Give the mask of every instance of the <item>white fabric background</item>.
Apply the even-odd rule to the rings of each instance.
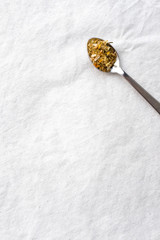
[[[1,0],[0,7],[0,147],[0,239],[5,240],[123,240],[160,240],[160,118],[156,111],[120,76],[102,73],[93,67],[87,55],[86,44],[89,38],[98,37],[112,41],[120,56],[123,68],[155,97],[160,101],[160,2],[156,0],[115,0],[83,0],[79,1],[71,0],[52,1],[48,0],[19,0],[15,1]]]

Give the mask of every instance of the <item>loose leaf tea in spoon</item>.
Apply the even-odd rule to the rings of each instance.
[[[114,63],[116,62],[117,54],[115,50],[109,43],[106,39],[106,41],[100,39],[94,38],[93,38],[89,40],[87,44],[88,53],[91,60],[95,67],[104,72],[110,72],[112,67],[113,67]]]
[[[100,70],[104,72],[118,73],[126,79],[153,107],[160,115],[160,102],[158,101],[152,96],[141,86],[133,79],[121,68],[120,63],[119,57],[115,49],[111,46],[109,42],[98,38],[92,38],[88,40],[87,47],[88,53],[91,60],[95,67]]]

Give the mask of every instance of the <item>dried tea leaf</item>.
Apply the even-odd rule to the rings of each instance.
[[[113,67],[114,63],[116,62],[117,54],[115,50],[110,44],[107,39],[106,41],[100,39],[94,38],[93,38],[88,41],[87,46],[89,56],[95,67],[104,72],[110,72],[112,67]]]

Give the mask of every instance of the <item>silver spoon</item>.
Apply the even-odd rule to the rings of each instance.
[[[113,66],[111,67],[109,72],[114,73],[116,73],[122,76],[138,91],[148,102],[160,115],[160,102],[159,102],[152,96],[141,86],[132,78],[121,68],[120,63],[119,57],[118,54],[114,48],[108,42],[108,44],[116,53],[117,54],[115,62]],[[104,40],[97,38],[93,38],[89,39],[87,44],[88,54],[89,52],[88,43],[90,43],[92,41],[96,41],[96,40],[100,41],[104,41]],[[90,60],[93,62],[95,61]],[[100,69],[100,70],[104,71],[101,69]],[[95,55],[94,53],[93,55]]]

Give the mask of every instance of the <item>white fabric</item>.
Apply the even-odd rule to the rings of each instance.
[[[1,0],[0,5],[0,136],[0,239],[7,240],[160,240],[160,116],[121,76],[103,73],[94,68],[87,55],[86,45],[89,38],[96,37],[112,41],[119,54],[123,68],[129,74],[156,98],[160,101],[160,2],[156,0],[130,0],[126,1],[118,0],[83,0],[79,1],[73,0],[24,0],[10,1]]]

